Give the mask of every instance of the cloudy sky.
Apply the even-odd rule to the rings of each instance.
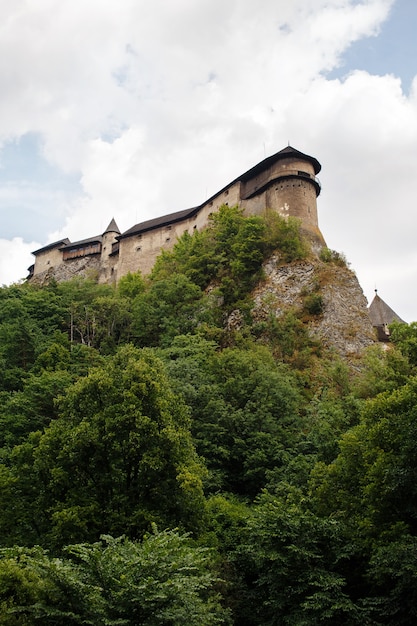
[[[322,163],[322,193],[318,201],[320,227],[329,247],[345,254],[370,302],[375,290],[405,321],[417,321],[417,39],[417,4],[416,0],[153,0],[36,0],[1,0],[0,9],[0,285],[23,279],[33,259],[31,251],[67,235],[72,241],[102,233],[113,216],[122,231],[145,219],[198,205],[237,176],[288,144],[317,158]]]

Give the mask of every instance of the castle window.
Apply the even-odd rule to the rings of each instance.
[[[194,224],[193,229],[197,229],[197,225],[195,225]]]
[[[139,251],[137,252],[141,251],[141,246],[137,246],[139,247],[136,247],[136,251]]]
[[[170,241],[170,237],[168,237],[167,239],[166,237],[166,242],[169,242]]]

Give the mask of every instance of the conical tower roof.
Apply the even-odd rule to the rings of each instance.
[[[119,234],[120,234],[120,231],[113,217],[112,219],[108,226],[104,232],[103,235],[107,233],[112,232]]]
[[[368,309],[372,324],[375,327],[383,326],[388,325],[395,321],[405,323],[378,295],[375,289],[375,296]]]

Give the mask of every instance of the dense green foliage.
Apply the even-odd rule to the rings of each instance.
[[[0,625],[17,626],[36,624],[87,624],[168,626],[225,624],[247,626],[415,625],[417,618],[417,324],[393,324],[390,349],[369,348],[359,367],[351,368],[310,338],[305,322],[324,313],[320,288],[305,295],[301,311],[289,310],[279,318],[267,309],[264,322],[251,320],[251,290],[262,277],[262,263],[273,250],[284,264],[310,254],[295,222],[273,215],[245,218],[237,208],[222,207],[205,231],[183,236],[171,252],[161,255],[150,278],[128,274],[114,288],[83,279],[42,287],[26,284],[0,288]],[[321,263],[342,265],[343,257],[325,248]]]
[[[20,548],[2,549],[0,556],[0,624],[50,624],[56,626],[87,624],[94,626],[127,626],[132,625],[157,626],[161,624],[203,626],[227,623],[227,612],[221,606],[218,593],[212,591],[215,580],[210,565],[212,558],[208,549],[193,546],[186,537],[174,531],[165,531],[146,536],[141,544],[122,537],[116,540],[105,535],[100,542],[68,546],[62,558],[52,558],[40,546],[26,551]]]

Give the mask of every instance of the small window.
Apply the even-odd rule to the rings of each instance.
[[[167,239],[166,237],[166,242],[169,242],[170,241],[170,237],[168,237]]]
[[[139,247],[136,247],[136,251],[139,251],[137,252],[141,251],[141,246],[137,246]]]

